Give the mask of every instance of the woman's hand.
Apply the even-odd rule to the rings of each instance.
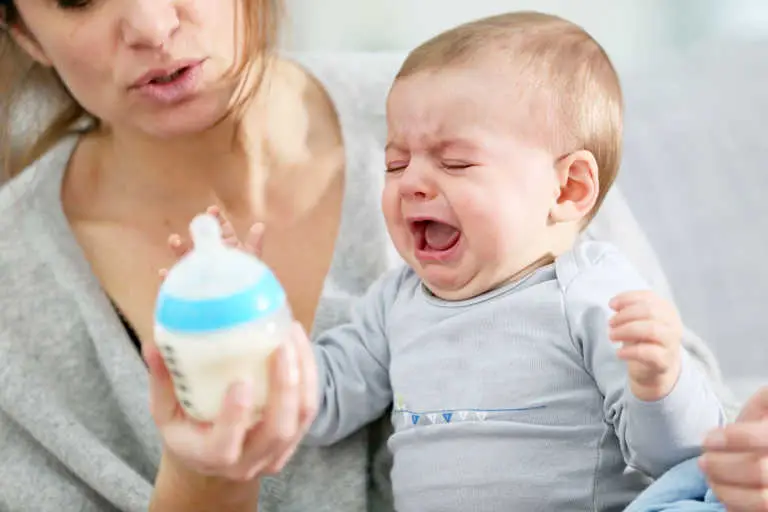
[[[701,459],[701,465],[716,496],[726,507],[729,512],[761,512],[768,511],[768,386],[757,392],[747,403],[735,423],[713,432],[704,443],[705,453]]]
[[[245,383],[234,384],[228,391],[217,419],[211,424],[202,424],[187,416],[176,399],[170,375],[157,348],[149,343],[144,349],[144,356],[151,373],[151,411],[171,460],[196,473],[239,481],[249,481],[260,475],[279,472],[294,452],[314,417],[317,406],[317,374],[311,345],[300,324],[295,323],[290,338],[273,355],[269,365],[270,379],[269,396],[260,420],[256,425],[249,428],[253,406],[253,390]],[[262,224],[255,224],[241,243],[230,223],[216,206],[206,210],[220,220],[223,240],[228,244],[259,256],[264,229]],[[192,246],[176,234],[169,237],[169,244],[177,258],[183,256]]]
[[[249,428],[253,405],[253,390],[244,383],[235,384],[228,391],[217,419],[211,424],[203,424],[188,417],[176,399],[170,375],[157,348],[151,345],[145,346],[144,355],[151,374],[151,412],[170,456],[185,467],[203,475],[216,476],[239,481],[247,481],[261,475],[279,472],[294,452],[314,417],[317,405],[316,372],[312,350],[301,326],[295,324],[292,336],[273,354],[270,366],[270,392],[261,420],[254,426]]]

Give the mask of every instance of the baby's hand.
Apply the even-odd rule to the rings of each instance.
[[[242,250],[261,258],[263,242],[264,227],[263,223],[255,223],[243,241],[237,235],[232,224],[220,210],[217,206],[212,206],[206,209],[206,213],[212,215],[218,219],[220,223],[222,232],[222,238],[225,244]],[[169,236],[168,243],[177,259],[185,255],[192,247],[192,243],[190,238],[184,238],[177,234],[173,234]],[[163,279],[167,273],[167,269],[161,269],[160,274]]]
[[[609,321],[609,336],[612,341],[624,344],[616,353],[620,359],[627,361],[631,390],[636,397],[645,401],[655,401],[664,398],[671,392],[677,381],[681,370],[682,347],[681,343],[683,327],[677,312],[672,304],[649,291],[637,291],[620,294],[611,300],[610,306],[616,313]]]

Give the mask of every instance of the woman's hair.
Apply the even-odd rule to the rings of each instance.
[[[93,118],[72,97],[61,82],[54,70],[42,67],[31,60],[13,41],[8,28],[22,22],[12,0],[0,0],[0,183],[18,174],[69,134],[82,129],[81,122],[90,121],[88,127],[98,127],[99,120]],[[265,56],[271,55],[277,43],[279,26],[283,9],[282,0],[233,0],[243,2],[243,10],[245,18],[242,50],[238,54],[244,57],[231,72],[241,85],[233,112],[239,115],[245,105],[257,92],[269,60]],[[22,102],[25,109],[30,107],[39,108],[41,103],[51,100],[56,104],[56,110],[52,120],[43,126],[23,127],[34,131],[31,135],[21,132],[17,122]],[[253,72],[255,66],[259,67],[255,86],[247,89],[243,86],[253,81],[242,79]],[[29,95],[37,95],[34,100]]]

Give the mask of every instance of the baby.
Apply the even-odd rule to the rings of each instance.
[[[388,444],[395,460],[391,474],[396,507],[399,512],[623,510],[645,485],[644,475],[654,477],[696,455],[706,432],[725,421],[720,405],[704,377],[681,348],[681,324],[673,307],[653,294],[629,262],[613,247],[578,236],[599,208],[618,171],[622,133],[622,95],[617,75],[602,47],[578,26],[558,18],[536,13],[513,13],[479,20],[447,31],[414,50],[405,61],[389,94],[387,109],[386,179],[381,203],[390,235],[407,266],[382,278],[360,302],[350,323],[321,334],[315,342],[321,385],[319,412],[305,442],[331,445],[382,415],[394,401],[391,417],[394,429]]]
[[[578,26],[556,17],[534,13],[514,13],[483,19],[454,28],[423,44],[408,56],[391,88],[387,109],[389,131],[382,207],[392,241],[407,265],[381,278],[357,306],[350,323],[323,333],[315,342],[320,384],[319,413],[305,440],[308,444],[331,445],[390,410],[394,431],[388,442],[395,461],[391,473],[396,507],[399,512],[462,511],[622,511],[652,478],[697,455],[705,433],[725,422],[721,407],[708,382],[681,348],[682,325],[673,307],[652,293],[632,266],[614,247],[580,237],[613,183],[619,166],[622,131],[622,97],[617,75],[602,47]]]

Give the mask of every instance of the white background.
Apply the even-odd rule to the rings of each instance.
[[[373,51],[407,51],[433,35],[449,27],[471,19],[500,12],[525,9],[542,11],[560,15],[583,26],[605,47],[619,69],[624,71],[661,52],[673,51],[695,43],[703,38],[720,37],[762,37],[768,35],[768,0],[456,0],[286,0],[289,22],[284,36],[286,48],[298,50]]]

